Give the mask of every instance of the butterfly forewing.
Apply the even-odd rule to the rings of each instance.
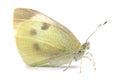
[[[78,51],[81,47],[80,43],[78,41],[69,30],[57,22],[50,18],[46,16],[41,13],[38,13],[37,11],[29,9],[21,8],[16,8],[14,12],[14,25],[16,41],[17,46],[20,53],[25,63],[31,66],[57,66],[68,63],[69,61],[73,59],[72,55],[73,53]]]

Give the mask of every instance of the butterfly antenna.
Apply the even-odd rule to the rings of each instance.
[[[91,35],[87,38],[86,42],[88,42],[88,41],[93,34],[95,33],[103,26],[108,22],[106,20],[103,24],[99,24],[99,25],[92,34],[89,34]]]

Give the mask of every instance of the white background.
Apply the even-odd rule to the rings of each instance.
[[[120,51],[120,4],[119,0],[1,0],[0,3],[0,80],[120,80]],[[80,61],[71,64],[77,66],[76,68],[70,68],[65,72],[61,71],[65,68],[30,68],[25,65],[22,60],[17,50],[15,43],[14,36],[14,32],[12,22],[13,9],[18,7],[31,8],[39,11],[54,19],[67,27],[76,37],[82,44],[90,34],[93,30],[94,31],[97,26],[107,20],[108,22],[105,26],[100,29],[94,36],[92,36],[90,40],[91,46],[90,52],[92,53],[96,62],[96,66],[97,70],[95,72],[93,69],[91,63],[87,60],[85,59],[83,60],[82,73],[79,73],[80,69]]]

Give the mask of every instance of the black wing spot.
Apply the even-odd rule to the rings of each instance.
[[[34,43],[33,46],[34,49],[38,51],[39,49],[40,51],[40,47],[38,43]]]
[[[32,36],[37,35],[37,33],[35,29],[32,29],[30,32],[31,37]]]
[[[42,27],[40,28],[43,30],[47,30],[50,26],[51,25],[47,23],[43,23]]]

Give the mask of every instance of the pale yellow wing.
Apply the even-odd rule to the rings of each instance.
[[[34,66],[57,66],[68,63],[71,59],[73,59],[72,55],[73,53],[78,51],[81,47],[81,45],[78,41],[69,30],[62,25],[50,18],[34,10],[30,9],[20,8],[16,8],[14,12],[14,25],[16,41],[18,49],[24,61],[27,65]]]

